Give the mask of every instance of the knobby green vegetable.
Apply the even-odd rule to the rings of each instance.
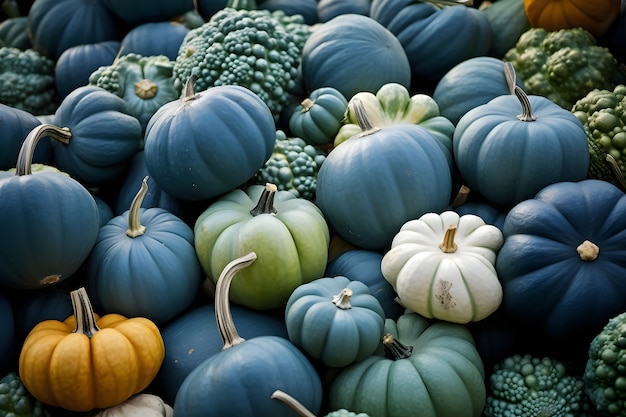
[[[300,57],[300,50],[292,35],[286,30],[284,25],[268,11],[258,10],[239,10],[227,7],[215,13],[204,25],[190,31],[183,40],[174,67],[174,77],[177,87],[181,88],[192,74],[199,76],[194,86],[196,92],[218,85],[240,85],[248,88],[258,95],[269,107],[276,119],[289,99],[289,92],[296,87]]]
[[[0,47],[0,87],[0,103],[8,105],[31,113],[37,116],[54,113],[56,109],[56,92],[54,78],[54,61],[33,49],[22,50],[14,47]]]
[[[323,151],[305,142],[301,137],[288,137],[283,130],[277,130],[275,147],[271,157],[254,177],[253,183],[260,185],[271,183],[275,184],[278,190],[290,191],[298,197],[312,199],[315,192],[318,172],[327,155]]]
[[[544,96],[566,109],[570,111],[574,103],[595,88],[612,88],[611,80],[617,68],[617,61],[608,49],[597,45],[596,40],[591,33],[581,28],[565,29],[551,32],[541,28],[532,28],[522,34],[515,47],[509,50],[502,60],[512,62],[529,95],[539,95]]]
[[[600,412],[604,415],[621,417],[626,416],[626,313],[622,313],[609,320],[605,327],[601,330],[591,342],[589,350],[589,356],[583,378],[587,394]]]
[[[552,358],[540,358],[527,354],[510,356],[494,366],[493,370],[489,377],[486,404],[484,412],[485,417],[530,416],[537,417],[585,417],[589,411],[590,405],[584,391],[584,384],[582,379],[571,374],[563,362]]]
[[[0,417],[41,417],[50,415],[43,405],[28,392],[22,383],[17,373],[11,372],[0,380]]]

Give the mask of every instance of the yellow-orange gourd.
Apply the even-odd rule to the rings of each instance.
[[[620,0],[524,0],[524,6],[529,23],[534,27],[543,28],[550,31],[580,27],[590,32],[597,38],[606,33],[619,14],[620,10]]]
[[[19,375],[28,391],[43,403],[73,411],[87,411],[97,408],[107,408],[121,403],[146,388],[156,375],[164,358],[164,344],[158,328],[152,321],[140,317],[130,318],[117,314],[108,314],[100,318],[94,313],[84,287],[71,292],[74,314],[62,322],[57,320],[47,320],[36,325],[26,337],[19,358]]]

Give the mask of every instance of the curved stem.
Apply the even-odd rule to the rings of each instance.
[[[280,390],[276,390],[271,396],[272,399],[277,399],[286,404],[301,417],[317,417],[312,413],[301,403],[292,396]]]
[[[535,121],[536,117],[532,114],[532,110],[530,102],[526,94],[521,87],[516,84],[516,73],[513,64],[510,62],[506,62],[504,65],[504,72],[506,81],[510,91],[517,97],[520,102],[522,109],[522,113],[516,117],[521,121]]]
[[[64,144],[67,146],[72,135],[67,127],[62,128],[49,124],[41,124],[30,131],[23,143],[21,147],[17,158],[15,175],[30,175],[32,172],[31,168],[32,160],[36,146],[40,139],[47,136]]]
[[[256,216],[262,214],[269,214],[274,215],[278,212],[273,205],[275,194],[277,191],[277,185],[270,183],[266,183],[265,188],[262,193],[258,201],[256,206],[250,210],[250,215]]]
[[[614,177],[616,181],[622,189],[622,190],[626,190],[626,180],[615,158],[611,155],[607,153],[605,156],[605,160]]]
[[[144,198],[147,193],[148,189],[147,181],[149,176],[145,176],[143,180],[140,189],[133,199],[130,206],[128,218],[128,228],[126,231],[126,235],[132,238],[140,236],[144,234],[146,229],[140,222],[140,211]]]
[[[194,89],[196,80],[199,78],[196,74],[192,74],[187,80],[185,83],[183,90],[182,101],[188,101],[193,99],[196,97]]]
[[[445,253],[455,253],[458,248],[457,244],[454,241],[455,236],[457,229],[457,225],[451,224],[447,229],[444,234],[443,241],[439,244],[439,248]]]
[[[135,94],[142,99],[151,99],[155,97],[158,91],[158,86],[154,81],[147,79],[143,79],[139,81],[134,85]]]
[[[394,337],[391,333],[388,333],[383,336],[383,345],[385,353],[387,357],[394,360],[405,359],[409,358],[411,356],[413,348],[412,346],[407,346],[403,344]]]
[[[580,259],[584,261],[592,261],[596,259],[599,253],[599,247],[589,240],[586,240],[578,246],[576,250],[579,255]]]
[[[91,302],[84,287],[81,287],[70,292],[70,298],[72,303],[73,311],[76,323],[73,333],[80,333],[85,335],[90,338],[97,332],[100,330],[96,323],[96,319]]]
[[[238,271],[245,268],[255,261],[257,257],[256,252],[251,252],[232,261],[224,268],[217,281],[215,291],[215,316],[218,329],[224,343],[223,350],[230,348],[245,341],[246,340],[239,336],[233,321],[229,303],[229,290],[232,280]]]
[[[350,288],[344,288],[341,292],[333,297],[332,301],[335,306],[341,309],[351,309],[352,307],[350,302],[353,292]]]
[[[359,98],[354,98],[350,100],[349,105],[354,113],[355,118],[362,132],[356,136],[365,136],[377,132],[380,128],[373,126],[362,102]]]

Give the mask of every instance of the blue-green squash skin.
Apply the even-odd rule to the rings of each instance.
[[[341,276],[323,277],[297,287],[291,295],[285,308],[285,319],[290,341],[313,358],[321,361],[326,367],[342,367],[366,358],[375,352],[383,335],[385,314],[379,302],[364,283]],[[341,295],[344,290],[351,291],[348,297]]]
[[[72,136],[67,145],[56,141],[52,143],[54,164],[57,168],[69,174],[80,182],[90,187],[102,185],[122,177],[135,153],[141,149],[142,132],[141,125],[138,119],[131,115],[127,103],[121,98],[100,87],[85,85],[74,90],[61,102],[50,123],[57,126],[69,128]]]
[[[383,255],[382,253],[375,251],[360,249],[351,249],[339,254],[330,261],[326,267],[325,276],[331,277],[340,276],[344,276],[352,280],[360,281],[366,284],[373,296],[377,298],[383,308],[386,318],[391,318],[395,320],[405,311],[402,305],[395,301],[397,295],[391,285],[383,276],[380,265]]]
[[[184,24],[170,21],[154,21],[141,24],[134,27],[122,38],[121,43],[123,54],[134,53],[141,55],[145,57],[163,55],[168,57],[171,61],[175,61],[178,55],[178,51],[183,40],[189,29]]]
[[[308,143],[314,145],[327,145],[331,143],[342,125],[342,120],[346,111],[348,104],[347,100],[339,90],[331,87],[321,87],[311,92],[306,99],[293,109],[289,119],[289,128],[294,136],[302,138]]]
[[[20,109],[0,103],[0,128],[3,133],[0,148],[0,170],[7,170],[15,167],[18,155],[23,142],[26,137],[32,129],[41,124],[38,118],[30,113]],[[45,163],[50,162],[52,155],[52,149],[49,138],[43,138],[39,140],[33,156],[33,163]]]
[[[443,144],[424,128],[413,124],[400,124],[383,128],[373,133],[352,137],[331,151],[317,174],[316,201],[330,225],[342,239],[360,249],[383,250],[389,246],[394,235],[405,222],[430,211],[441,212],[448,206],[452,187],[450,156]]]
[[[468,187],[491,202],[504,207],[510,207],[525,199],[531,198],[546,185],[562,181],[578,181],[586,178],[589,166],[589,153],[588,144],[582,124],[571,112],[564,109],[542,96],[528,96],[535,121],[523,121],[517,118],[521,111],[520,101],[515,95],[509,94],[497,97],[465,114],[456,126],[453,139],[454,156],[459,173]]]
[[[181,385],[174,403],[174,412],[177,417],[215,417],[229,415],[245,417],[259,417],[263,416],[284,417],[293,416],[293,411],[279,401],[271,399],[272,393],[277,389],[286,392],[298,399],[308,410],[317,413],[321,407],[322,397],[322,384],[317,372],[307,357],[287,339],[276,336],[259,336],[245,341],[208,358],[194,369],[185,379]]]
[[[409,357],[395,360],[385,356],[383,349],[366,359],[339,370],[329,389],[329,408],[334,409],[343,408],[379,417],[449,417],[480,417],[486,400],[483,363],[476,349],[470,331],[463,325],[440,321],[431,321],[415,313],[405,313],[396,320],[386,319],[385,333],[389,333],[404,345],[413,347]]]
[[[146,166],[151,176],[163,190],[174,197],[184,200],[195,201],[211,199],[242,185],[252,178],[271,156],[275,142],[275,123],[271,112],[265,103],[253,92],[241,86],[230,85],[212,87],[191,97],[164,104],[150,119],[146,128],[144,148]]]
[[[179,218],[162,208],[141,208],[139,212],[140,224],[146,228],[142,235],[133,238],[126,235],[129,225],[129,210],[117,216],[100,228],[97,241],[87,261],[87,288],[99,314],[116,313],[129,317],[145,317],[158,324],[168,322],[184,311],[193,301],[200,287],[203,276],[199,263],[195,254],[193,230]]]
[[[626,268],[623,253],[626,236],[626,196],[619,188],[605,181],[589,179],[577,182],[562,182],[547,186],[535,196],[516,205],[507,214],[503,229],[505,240],[496,260],[496,268],[503,286],[503,308],[513,317],[536,326],[542,333],[555,339],[563,339],[570,336],[581,338],[585,335],[600,330],[609,319],[623,310],[626,303]],[[577,247],[587,239],[599,247],[599,254],[595,260],[584,261],[578,256]]]

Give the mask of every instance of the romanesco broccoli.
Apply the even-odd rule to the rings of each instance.
[[[369,415],[365,413],[357,413],[343,409],[338,409],[340,410],[333,411],[325,415],[327,416],[324,417],[369,417]]]
[[[594,89],[575,103],[571,110],[584,126],[593,158],[594,152],[600,154],[599,158],[591,159],[589,177],[606,180],[615,183],[614,176],[608,168],[605,159],[602,155],[608,153],[615,159],[622,174],[626,176],[626,85],[619,84],[613,90],[603,89]]]
[[[199,76],[194,85],[195,92],[204,90],[211,86],[228,85],[238,85],[248,88],[259,96],[268,106],[277,120],[289,98],[289,91],[295,88],[300,60],[300,50],[293,37],[285,28],[268,10],[242,10],[226,7],[217,12],[203,25],[188,32],[181,45],[174,66],[174,77],[177,87],[182,88],[192,74]]]
[[[29,112],[35,116],[54,113],[57,107],[56,96],[56,88],[54,78],[54,61],[34,49],[23,50],[13,47],[0,47],[0,103]]]
[[[30,417],[49,416],[49,413],[42,404],[37,400],[27,391],[18,375],[12,371],[0,380],[0,417]]]
[[[550,417],[582,417],[587,415],[590,403],[584,392],[584,384],[582,378],[570,375],[564,363],[552,358],[540,358],[527,355],[513,355],[496,364],[488,380],[487,398],[484,413],[485,417],[508,417],[517,416]]]
[[[611,81],[617,68],[617,61],[607,48],[599,46],[592,34],[581,28],[563,29],[556,31],[548,31],[542,28],[531,28],[521,35],[515,47],[509,50],[502,60],[512,62],[520,78],[523,82],[528,94],[544,96],[569,111],[575,102],[595,88],[609,88],[613,85]]]
[[[274,183],[279,190],[290,191],[298,197],[312,199],[315,192],[318,172],[326,157],[325,153],[319,149],[305,142],[301,137],[288,137],[283,130],[277,130],[274,151],[269,159],[252,180],[256,184]]]
[[[583,378],[585,385],[586,392],[598,411],[605,415],[622,417],[626,416],[626,312],[611,318],[606,325],[591,342],[589,350],[589,356]]]
[[[89,76],[89,84],[100,87],[122,98],[127,102],[132,115],[138,119],[144,129],[152,115],[163,105],[180,97],[180,91],[174,86],[173,71],[174,62],[164,55],[144,56],[134,53],[118,56],[111,65],[100,67]]]

